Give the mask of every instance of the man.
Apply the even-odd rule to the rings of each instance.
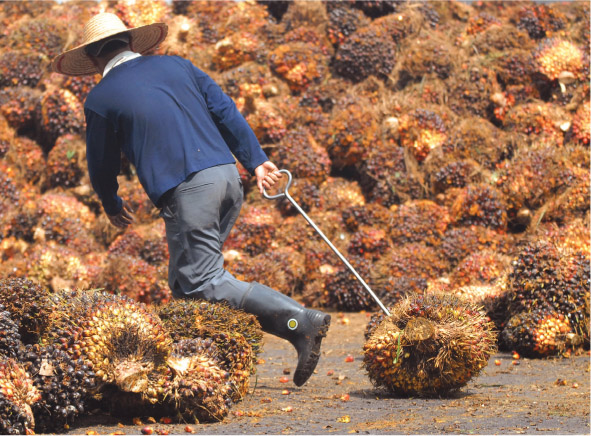
[[[102,74],[102,79],[91,91],[85,102],[87,157],[90,179],[112,224],[123,229],[133,222],[133,209],[117,195],[121,150],[137,170],[139,180],[165,222],[170,256],[169,285],[175,298],[200,298],[215,302],[224,301],[235,307],[256,315],[264,331],[291,341],[298,353],[298,361],[293,380],[296,385],[302,386],[313,373],[319,358],[321,342],[330,325],[330,315],[305,308],[290,298],[257,282],[245,283],[234,278],[223,266],[222,246],[239,214],[243,198],[242,188],[234,157],[256,178],[259,191],[270,188],[281,176],[276,166],[268,160],[253,132],[232,101],[211,78],[188,61],[176,56],[140,56],[156,46],[167,36],[167,25],[159,23],[128,29],[115,14],[102,13],[91,18],[85,27],[83,44],[56,57],[51,65],[55,71],[68,75]]]

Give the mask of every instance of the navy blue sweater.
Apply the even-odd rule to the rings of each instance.
[[[90,180],[107,214],[112,215],[119,213],[122,207],[122,200],[117,194],[118,187],[117,176],[120,170],[121,150],[136,169],[139,180],[154,205],[166,191],[175,187],[193,173],[209,167],[235,162],[234,155],[250,173],[267,159],[254,133],[231,100],[211,78],[188,61],[176,56],[143,56],[128,61],[115,67],[92,89],[85,102],[87,157]]]

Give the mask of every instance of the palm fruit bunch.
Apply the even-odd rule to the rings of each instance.
[[[375,302],[367,291],[350,271],[344,267],[339,267],[334,273],[327,275],[324,280],[324,291],[327,306],[338,310],[351,311],[369,310],[375,307]],[[348,260],[353,267],[362,278],[368,277],[371,267],[371,261],[361,256],[352,256]]]
[[[580,337],[574,333],[568,318],[563,314],[547,308],[538,308],[528,312],[520,312],[511,317],[505,324],[499,339],[503,349],[514,350],[527,357],[542,357],[555,356],[561,354],[568,355],[570,348],[580,345]]]
[[[466,35],[475,35],[484,31],[494,26],[498,26],[502,23],[497,17],[486,12],[482,12],[469,17],[465,31]]]
[[[350,255],[362,257],[372,261],[375,261],[390,249],[390,242],[386,230],[372,227],[363,227],[354,232],[352,236],[351,236],[347,250]]]
[[[318,185],[324,181],[330,173],[331,169],[331,162],[327,150],[318,144],[311,133],[306,129],[299,128],[299,129],[290,130],[281,140],[277,146],[271,153],[270,158],[279,168],[288,168],[295,179],[305,178]]]
[[[0,432],[4,434],[34,434],[35,422],[31,407],[40,399],[40,394],[34,385],[30,376],[23,367],[17,360],[4,357],[0,359]]]
[[[516,26],[521,29],[526,31],[532,39],[542,39],[552,35],[565,27],[566,21],[566,17],[559,11],[552,7],[545,4],[539,4],[537,5],[524,7],[515,18],[517,21]]]
[[[509,52],[515,49],[528,49],[532,47],[533,43],[527,32],[518,28],[514,24],[504,22],[495,26],[491,26],[476,34],[467,41],[473,45],[480,54],[488,54],[502,52]]]
[[[26,86],[35,87],[42,77],[47,64],[47,58],[40,53],[25,51],[10,51],[0,54],[0,88],[9,87]]]
[[[46,179],[43,184],[48,189],[58,187],[65,187],[65,188],[77,186],[84,174],[86,166],[86,146],[81,137],[70,134],[67,134],[57,139],[55,145],[48,153],[45,175]]]
[[[256,255],[269,250],[274,239],[277,225],[280,221],[280,214],[274,207],[264,205],[260,206],[256,205],[251,205],[247,203],[243,207],[240,215],[231,233],[225,243],[223,248],[231,248],[243,251],[250,255]]]
[[[482,225],[500,231],[507,229],[507,207],[500,191],[494,187],[487,184],[474,184],[461,189],[450,207],[451,221],[456,225]]]
[[[80,102],[84,102],[89,93],[100,80],[101,76],[97,74],[93,75],[81,76],[67,76],[63,78],[64,81],[61,86],[66,89],[70,91]]]
[[[527,140],[533,144],[545,145],[549,147],[559,147],[563,145],[565,133],[571,127],[571,116],[558,106],[554,104],[539,101],[537,102],[523,103],[510,108],[503,122],[506,129],[509,129],[526,135]]]
[[[490,119],[494,109],[490,97],[501,90],[497,80],[495,72],[491,68],[480,65],[477,61],[473,61],[467,64],[463,64],[456,75],[452,76],[449,86],[449,101],[448,106],[453,112],[462,117],[475,116],[486,119]]]
[[[238,280],[249,282],[256,281],[260,281],[266,285],[278,291],[287,295],[295,295],[300,289],[305,278],[305,265],[304,254],[288,246],[284,246],[277,249],[259,254],[253,257],[234,261],[228,269]]]
[[[590,290],[589,275],[589,255],[582,252],[561,251],[550,241],[542,240],[525,245],[513,263],[508,279],[511,300],[508,315],[514,315],[524,312],[530,312],[537,309],[543,310],[548,309],[563,315],[570,323],[571,327],[576,334],[581,336],[580,342],[589,343],[589,307],[588,303]]]
[[[376,116],[372,111],[367,109],[370,103],[367,99],[360,97],[343,99],[337,104],[326,130],[322,132],[322,142],[326,147],[333,162],[333,167],[340,169],[360,163],[377,141],[378,124]]]
[[[213,67],[218,71],[225,71],[238,66],[246,62],[252,61],[256,61],[264,57],[264,46],[255,35],[247,31],[234,33],[221,40],[216,43],[212,61]]]
[[[359,10],[337,5],[336,7],[332,7],[328,13],[327,37],[332,44],[336,47],[342,44],[360,28],[365,27],[369,24],[369,19]]]
[[[371,288],[386,307],[393,306],[408,295],[413,294],[422,294],[428,290],[430,282],[427,279],[418,277],[408,277],[378,276],[371,273],[369,278]],[[376,323],[381,319],[371,316]]]
[[[40,130],[39,137],[39,144],[47,154],[54,146],[57,138],[68,133],[81,134],[84,128],[84,119],[83,106],[76,96],[66,89],[56,88],[49,88],[43,94],[36,108],[36,119]]]
[[[176,299],[156,307],[157,313],[175,342],[185,339],[202,338],[210,338],[217,332],[234,332],[242,334],[251,346],[254,353],[260,353],[262,345],[262,332],[255,316],[240,310],[232,308],[223,303],[213,303],[202,300],[194,300]]]
[[[35,113],[35,109],[41,96],[41,91],[24,86],[14,87],[5,88],[0,91],[0,113],[5,119],[10,127],[14,128],[18,132],[32,134],[35,128],[36,117]]]
[[[329,177],[319,186],[320,195],[324,205],[324,210],[329,211],[340,211],[343,206],[364,206],[366,202],[359,185],[356,181],[347,179],[340,177]]]
[[[119,189],[118,194],[127,201],[134,211],[134,218],[137,223],[140,224],[152,223],[158,216],[158,209],[156,209],[139,182],[137,178],[129,179],[130,178],[118,176]]]
[[[573,43],[567,40],[559,38],[549,38],[541,41],[532,54],[533,62],[535,70],[550,81],[558,79],[567,72],[576,79],[583,79],[585,74],[585,69],[589,62],[588,58],[582,50]]]
[[[127,296],[135,301],[141,302],[147,304],[151,304],[169,301],[171,296],[167,281],[167,271],[150,264],[139,256],[124,254],[108,256],[98,276],[93,283],[93,287],[104,288],[121,295]]]
[[[428,246],[423,243],[415,243],[413,242],[394,247],[383,255],[373,266],[371,270],[371,277],[372,283],[379,283],[390,278],[400,278],[405,277],[431,279],[438,277],[445,273],[449,268],[447,260],[440,255],[435,248]]]
[[[242,399],[249,389],[250,376],[255,370],[255,357],[261,351],[262,343],[262,332],[256,317],[222,303],[213,303],[197,300],[174,300],[169,303],[158,306],[157,310],[160,318],[176,343],[197,338],[213,341],[218,350],[219,366],[229,373],[228,382],[230,386],[230,396],[235,401]]]
[[[320,83],[326,76],[328,72],[327,57],[325,52],[320,48],[313,44],[304,42],[289,42],[278,46],[268,54],[268,61],[270,69],[287,83],[292,93],[299,94],[311,85]]]
[[[30,50],[33,46],[36,51],[44,54],[47,58],[51,59],[59,54],[66,43],[67,35],[67,25],[63,22],[54,19],[41,16],[33,19],[27,19],[27,17],[23,17],[13,22],[7,29],[7,36],[1,45],[12,50]]]
[[[478,169],[478,165],[474,162],[470,160],[457,160],[441,165],[433,175],[432,173],[430,182],[434,193],[445,192],[449,188],[462,188],[471,183],[480,181]]]
[[[418,82],[432,76],[445,80],[452,74],[455,60],[458,56],[445,37],[437,31],[426,31],[421,33],[415,38],[409,38],[405,40],[405,48],[403,49],[393,73],[397,79],[399,86],[411,82]]]
[[[285,119],[278,108],[275,104],[265,100],[258,100],[252,105],[254,110],[246,114],[246,119],[261,143],[275,143],[281,140],[287,132]],[[249,97],[245,97],[245,106],[250,104]]]
[[[19,348],[23,346],[21,340],[21,336],[19,332],[19,326],[12,318],[10,312],[6,310],[3,304],[0,304],[0,356],[7,358],[16,358]]]
[[[423,162],[429,153],[434,149],[443,145],[447,138],[447,129],[445,120],[445,114],[441,116],[434,111],[428,109],[418,108],[402,115],[399,120],[399,127],[400,145],[409,150],[418,162]]]
[[[169,389],[170,397],[166,400],[174,404],[176,412],[186,421],[203,422],[222,421],[228,413],[232,403],[231,394],[230,375],[224,368],[218,356],[219,349],[211,339],[193,338],[195,339],[184,339],[174,344],[172,352],[167,362],[173,373],[172,383]]]
[[[471,225],[473,226],[465,226],[448,228],[439,247],[443,256],[447,259],[451,267],[455,267],[460,261],[471,254],[476,252],[487,251],[495,252],[500,254],[511,255],[512,237],[504,233],[501,233],[487,227]]]
[[[21,181],[25,181],[29,184],[36,185],[47,169],[47,163],[42,150],[35,141],[25,137],[16,137],[11,145],[11,149],[7,151],[5,158],[6,162],[9,162],[15,172],[15,178]]]
[[[356,168],[360,175],[360,184],[369,204],[376,203],[387,207],[412,199],[424,198],[425,192],[422,183],[421,176],[408,165],[405,148],[387,143],[379,143],[373,145],[368,151],[366,157],[358,163]]]
[[[424,242],[429,245],[435,246],[439,245],[444,234],[451,220],[447,209],[429,200],[413,200],[400,205],[394,205],[390,207],[391,215],[391,220],[389,224],[388,231],[390,237],[395,245],[403,244],[411,242]]]
[[[36,342],[39,337],[46,329],[51,309],[47,303],[47,299],[49,295],[49,290],[30,280],[25,278],[5,278],[0,281],[0,302],[8,312],[10,312],[12,318],[18,326],[21,338],[24,343],[31,343]]]
[[[572,134],[576,143],[586,146],[589,146],[591,137],[591,114],[590,116],[591,108],[590,102],[588,100],[579,106],[574,115],[572,121]]]
[[[35,429],[36,433],[58,432],[62,431],[75,421],[77,417],[86,412],[91,391],[95,388],[94,372],[80,359],[74,359],[66,352],[50,345],[44,347],[37,344],[29,344],[19,352],[19,360],[32,379],[33,384],[40,394],[40,399],[31,406],[35,421]]]
[[[366,342],[364,346],[364,366],[371,380],[376,387],[384,387],[393,394],[429,397],[447,395],[463,387],[472,378],[478,375],[487,364],[490,356],[496,352],[496,339],[492,324],[481,314],[476,306],[455,297],[447,295],[409,295],[390,309],[390,316],[385,317]]]
[[[519,151],[511,161],[507,161],[500,169],[496,183],[502,194],[507,207],[507,212],[509,220],[518,224],[520,215],[529,215],[541,207],[545,201],[553,195],[560,194],[573,182],[573,173],[557,150],[553,146]]]
[[[304,212],[308,213],[312,210],[322,210],[324,202],[320,195],[319,185],[314,179],[304,178],[298,178],[293,180],[291,187],[289,189],[289,194],[304,211]],[[276,206],[281,212],[283,216],[288,216],[298,214],[297,210],[287,198],[283,197],[277,200]],[[279,238],[289,237],[293,235],[282,234]],[[285,229],[285,222],[282,222],[281,227]],[[273,191],[270,192],[272,195]]]
[[[91,234],[90,230],[96,218],[93,212],[71,195],[57,191],[49,191],[37,199],[37,225],[39,236],[43,241],[53,241],[79,251],[84,254],[98,250],[97,244]]]
[[[450,294],[469,302],[481,308],[481,312],[483,312],[495,326],[497,333],[502,330],[506,322],[507,308],[510,293],[507,286],[507,273],[503,273],[494,284],[479,284],[463,286],[458,287],[451,284],[430,286],[425,292],[442,292]]]
[[[353,205],[342,208],[342,216],[343,222],[348,230],[351,232],[356,232],[360,227],[365,226],[384,228],[391,221],[391,211],[385,207],[378,203],[368,203],[365,205]]]
[[[166,22],[170,11],[170,7],[165,1],[157,0],[153,1],[141,0],[132,2],[125,0],[119,0],[112,6],[112,10],[107,12],[112,12],[116,14],[120,17],[127,27],[136,27],[158,22]]]
[[[590,194],[590,183],[587,170],[579,168],[572,168],[574,180],[564,192],[552,198],[541,208],[533,219],[538,222],[540,217],[542,221],[553,221],[563,224],[579,217],[583,217],[587,215],[589,211],[588,201]]]
[[[395,55],[396,43],[385,27],[369,23],[371,24],[367,26],[359,28],[344,41],[338,48],[332,62],[332,67],[337,75],[355,83],[359,82],[372,75],[382,79],[386,79],[392,70],[395,64]]]
[[[164,383],[164,378],[153,376],[167,373],[166,360],[171,354],[172,338],[155,312],[143,304],[134,301],[127,297],[99,291],[64,291],[53,292],[50,298],[53,309],[50,319],[50,324],[41,341],[41,345],[51,345],[66,352],[75,360],[81,359],[84,364],[94,371],[98,390],[105,385],[113,385],[120,391],[140,394],[145,401],[154,403],[161,399],[165,389],[157,383]]]
[[[460,287],[463,286],[494,283],[500,278],[509,265],[509,257],[503,255],[493,251],[479,251],[473,253],[462,259],[450,274],[449,279],[452,285]]]
[[[373,19],[381,17],[392,13],[398,9],[399,5],[403,3],[398,1],[380,0],[356,0],[352,2],[351,7],[356,8],[362,10],[364,14]]]
[[[450,128],[449,138],[442,147],[442,151],[447,159],[470,159],[476,162],[482,167],[494,170],[499,163],[506,159],[511,150],[510,139],[506,137],[505,133],[486,119],[477,117],[468,117],[459,121],[456,126]]]

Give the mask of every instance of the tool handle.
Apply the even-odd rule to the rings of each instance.
[[[293,198],[289,194],[288,190],[292,182],[292,175],[287,169],[282,169],[278,171],[285,174],[287,174],[288,180],[283,191],[275,195],[268,195],[264,189],[263,192],[263,196],[267,199],[276,199],[284,197],[288,199],[296,209],[308,222],[333,251],[337,256],[356,278],[365,289],[371,296],[386,315],[389,316],[390,312],[354,268],[311,219]]]
[[[292,177],[291,173],[287,170],[282,168],[279,172],[287,175],[288,179],[285,185],[283,192],[279,192],[278,194],[272,195],[268,195],[265,189],[263,187],[263,196],[267,199],[276,199],[288,196],[288,190],[290,187],[292,183]]]

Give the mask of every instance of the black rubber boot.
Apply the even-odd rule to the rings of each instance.
[[[298,363],[294,374],[293,381],[297,386],[303,385],[313,373],[320,356],[321,341],[325,337],[329,327],[331,318],[328,314],[315,310],[307,309],[289,297],[258,283],[254,282],[251,288],[244,298],[241,309],[256,316],[264,331],[287,340],[296,348],[298,355]]]

